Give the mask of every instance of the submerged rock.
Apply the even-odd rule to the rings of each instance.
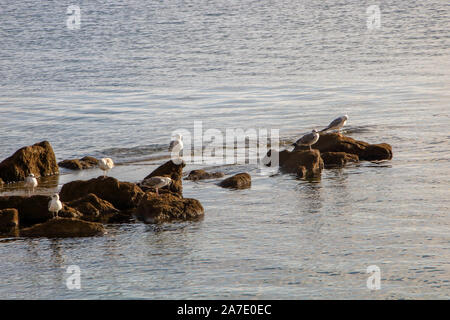
[[[182,198],[169,193],[161,194],[159,197],[152,193],[147,193],[140,203],[135,213],[136,217],[146,223],[158,223],[178,221],[188,221],[201,219],[204,215],[204,210],[200,202],[196,199]]]
[[[220,186],[224,188],[239,189],[243,189],[250,188],[251,186],[251,176],[247,173],[240,173],[225,179],[219,183],[219,187]]]
[[[91,193],[102,199],[107,201],[113,205],[116,208],[120,210],[128,209],[137,207],[138,204],[144,193],[137,185],[129,182],[122,182],[112,177],[106,177],[100,176],[100,177],[84,181],[79,180],[70,182],[64,185],[63,186],[60,192],[61,201],[68,202],[84,197]]]
[[[79,217],[84,220],[98,222],[108,222],[111,217],[119,213],[119,210],[114,207],[111,203],[105,200],[99,198],[94,194],[90,193],[90,194],[76,200],[70,201],[66,205],[76,211],[80,212],[83,215]]]
[[[98,223],[85,221],[77,219],[61,218],[56,219],[52,219],[44,223],[34,225],[34,226],[20,230],[20,236],[31,237],[47,237],[51,238],[56,237],[84,237],[102,235],[106,232],[102,224]]]
[[[185,179],[188,180],[196,181],[200,180],[211,179],[220,178],[224,177],[224,173],[220,172],[207,172],[204,170],[192,170],[189,174]]]
[[[58,163],[59,167],[61,167],[73,170],[80,170],[87,169],[95,167],[97,167],[98,163],[98,159],[97,159],[93,157],[86,156],[81,159],[74,159],[64,160]]]
[[[321,133],[318,142],[311,147],[318,150],[322,153],[329,152],[343,152],[359,156],[359,160],[366,160],[370,161],[379,160],[387,160],[392,159],[393,154],[392,151],[392,147],[388,144],[384,143],[380,144],[370,144],[366,142],[356,140],[352,138],[335,133]],[[298,146],[293,150],[305,150],[306,147]]]
[[[17,209],[3,209],[5,210],[0,210],[0,234],[9,235],[13,235],[18,231],[19,223],[19,217]]]
[[[348,162],[359,162],[359,157],[357,156],[359,155],[342,152],[326,152],[321,154],[324,164],[326,168],[335,167],[341,167],[345,166]]]
[[[17,151],[11,156],[0,163],[0,178],[5,182],[13,182],[25,180],[25,177],[32,173],[37,177],[53,175],[59,173],[59,169],[57,164],[55,155],[49,141],[44,141],[31,146],[23,147]]]
[[[179,195],[182,196],[182,171],[186,164],[183,162],[179,164],[176,164],[171,160],[168,161],[156,169],[154,171],[144,178],[144,180],[152,177],[157,176],[168,177],[172,179],[172,183],[168,186],[162,187],[164,188],[159,189],[159,192],[162,193],[166,190]],[[145,192],[149,190],[153,191],[153,188],[142,187]]]

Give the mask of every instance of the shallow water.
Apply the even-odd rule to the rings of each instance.
[[[347,135],[373,143],[386,142],[393,146],[394,160],[378,163],[365,162],[342,169],[324,170],[321,180],[309,182],[286,175],[269,176],[251,164],[213,168],[231,174],[246,171],[252,175],[252,189],[240,191],[221,190],[213,181],[184,183],[184,196],[199,199],[205,208],[205,218],[199,222],[152,226],[139,223],[108,226],[107,236],[82,239],[1,239],[0,244],[0,298],[117,298],[274,298],[302,299],[333,298],[450,298],[449,169],[450,10],[446,1],[384,1],[380,4],[382,29],[366,30],[366,4],[330,1],[311,3],[303,1],[171,1],[143,3],[139,1],[117,2],[81,1],[81,29],[76,31],[65,28],[66,6],[50,1],[38,4],[30,1],[0,3],[0,124],[2,131],[0,158],[4,159],[20,147],[47,139],[51,142],[58,160],[88,155],[113,157],[119,165],[109,174],[125,181],[139,181],[162,162],[171,131],[181,128],[193,130],[194,120],[202,120],[204,128],[279,128],[282,141],[290,141],[315,127],[321,128],[338,115],[349,114]],[[50,193],[68,181],[99,176],[101,172],[96,169],[75,173],[63,170],[61,176],[41,183],[38,193]],[[74,264],[82,269],[82,290],[67,290],[65,267]],[[381,290],[371,291],[366,286],[366,267],[377,264],[381,271]],[[18,185],[6,186],[1,194],[19,194]],[[186,172],[201,166],[188,164]]]

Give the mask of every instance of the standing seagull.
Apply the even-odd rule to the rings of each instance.
[[[337,129],[339,134],[340,132],[340,130],[345,124],[348,119],[348,115],[344,115],[333,120],[325,129],[321,130],[321,132],[324,132],[330,130]]]
[[[34,190],[38,185],[37,179],[36,179],[34,174],[30,173],[25,179],[25,186],[28,190],[28,194],[30,197],[30,188],[33,193],[34,193]]]
[[[305,135],[298,139],[293,145],[296,146],[305,145],[309,146],[310,151],[311,149],[311,145],[315,144],[319,139],[319,134],[317,130],[313,128],[312,132]]]
[[[58,218],[58,213],[62,208],[63,207],[61,202],[59,199],[59,195],[56,193],[52,195],[51,199],[48,204],[48,211],[52,213],[54,218]]]
[[[158,189],[171,184],[172,183],[172,179],[168,177],[156,176],[155,176],[144,180],[142,183],[143,186],[155,188],[156,189],[156,193],[159,197],[159,194]]]
[[[98,163],[101,170],[104,171],[104,177],[106,177],[107,172],[114,167],[114,163],[112,159],[110,158],[103,158],[99,160],[99,163]]]
[[[183,148],[182,135],[180,134],[176,134],[175,137],[175,139],[171,141],[169,147],[169,151],[171,152],[174,150],[178,152],[180,152]]]

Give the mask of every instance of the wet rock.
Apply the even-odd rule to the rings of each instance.
[[[20,236],[29,237],[46,237],[50,238],[57,237],[85,237],[102,235],[106,232],[102,224],[98,223],[85,221],[77,219],[61,218],[56,219],[52,219],[44,223],[34,225],[34,226],[20,230]]]
[[[219,185],[220,186],[224,188],[239,189],[243,189],[250,188],[251,186],[251,176],[247,173],[239,173],[220,182]]]
[[[19,215],[17,209],[3,209],[5,210],[0,210],[0,234],[7,235],[13,235],[17,232],[19,225]]]
[[[12,208],[17,209],[19,215],[20,227],[32,226],[31,225],[44,222],[52,218],[52,214],[48,210],[48,203],[51,198],[47,196],[39,195],[35,195],[30,197],[18,196],[14,196],[0,197],[0,210],[5,209]]]
[[[326,168],[337,167],[341,167],[345,166],[348,162],[359,162],[359,157],[355,154],[351,154],[343,152],[326,152],[321,154],[324,164]]]
[[[81,159],[76,159],[64,160],[58,163],[59,167],[61,167],[73,170],[80,170],[87,169],[95,167],[97,167],[98,163],[98,159],[91,157],[87,156]]]
[[[4,181],[0,178],[0,186],[1,188],[4,184]]]
[[[32,146],[28,146],[20,149],[11,156],[0,163],[0,178],[5,182],[23,181],[28,174],[32,173],[37,177],[53,175],[59,173],[59,169],[56,160],[52,147],[48,141],[43,141]]]
[[[61,204],[63,204],[63,208],[58,212],[58,217],[68,218],[72,218],[83,219],[83,214],[77,210],[71,207],[64,203]]]
[[[126,182],[122,182],[112,177],[106,177],[100,176],[100,177],[84,181],[79,180],[70,182],[64,185],[63,186],[60,192],[60,199],[64,202],[69,202],[84,197],[91,193],[102,199],[107,201],[113,205],[116,208],[120,210],[128,209],[137,207],[144,193],[136,184]]]
[[[80,212],[82,215],[80,218],[84,220],[96,222],[101,222],[105,223],[109,221],[111,217],[119,213],[119,210],[117,209],[109,202],[99,198],[94,194],[90,193],[82,198],[68,202],[67,205],[68,206],[76,211]]]
[[[204,215],[204,210],[200,202],[197,199],[181,198],[173,194],[167,193],[157,196],[153,193],[147,193],[140,203],[135,213],[136,217],[146,223],[160,223],[177,221],[200,220]]]
[[[373,144],[373,145],[363,141],[359,141],[352,138],[335,133],[321,133],[318,142],[311,147],[318,150],[322,153],[329,152],[344,152],[350,154],[354,154],[358,156],[360,160],[366,160],[370,161],[379,160],[385,160],[392,159],[393,154],[392,151],[392,147],[388,144],[384,143],[380,144]],[[298,146],[293,150],[305,150],[304,146]]]
[[[189,174],[185,179],[188,180],[196,181],[200,180],[211,179],[220,178],[224,177],[224,173],[220,172],[207,172],[203,170],[192,170]]]
[[[284,173],[295,173],[298,177],[303,178],[313,178],[320,177],[322,171],[324,167],[324,164],[319,151],[317,150],[309,150],[309,147],[308,150],[300,150],[289,152],[291,151],[285,150],[279,153],[279,159],[280,171]],[[270,150],[270,152],[275,152],[277,151]]]
[[[159,189],[159,193],[165,193],[165,190],[169,190],[170,192],[175,193],[182,196],[182,171],[186,164],[183,162],[179,164],[175,164],[171,159],[156,169],[146,177],[143,180],[156,176],[168,177],[172,179],[172,183],[168,186]],[[154,190],[151,188],[147,188],[142,186],[143,190],[145,191]]]

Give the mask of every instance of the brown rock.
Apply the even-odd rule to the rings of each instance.
[[[280,171],[287,173],[295,173],[298,177],[303,178],[311,178],[320,177],[322,171],[324,166],[323,161],[318,150],[311,150],[299,150],[290,152],[290,151],[285,150],[279,153],[279,157]],[[277,151],[269,150],[272,152],[276,152]]]
[[[192,170],[189,174],[185,179],[194,181],[207,179],[211,179],[224,177],[224,173],[220,172],[212,172],[210,173],[203,170]]]
[[[44,222],[52,218],[52,214],[48,210],[48,204],[51,199],[50,197],[41,195],[35,195],[30,197],[14,196],[0,197],[0,210],[3,209],[14,208],[18,210],[20,225],[22,227],[30,226],[31,225]]]
[[[13,234],[18,230],[19,224],[19,217],[17,209],[3,209],[5,210],[0,210],[0,234]]]
[[[225,179],[219,183],[219,187],[220,186],[224,188],[239,189],[243,189],[250,188],[251,186],[251,176],[247,173],[240,173]]]
[[[31,227],[20,230],[20,236],[31,237],[46,237],[50,238],[57,237],[84,237],[102,235],[106,232],[102,224],[98,223],[85,221],[76,219],[62,218],[52,219],[44,223],[38,224]]]
[[[81,159],[76,159],[64,160],[58,163],[59,167],[62,167],[73,170],[79,170],[92,168],[97,166],[98,164],[98,159],[91,157],[85,156],[87,157],[85,157]]]
[[[204,210],[200,202],[196,199],[182,198],[169,193],[161,194],[159,197],[152,193],[147,193],[140,203],[135,213],[136,217],[146,223],[159,223],[177,221],[197,220],[202,218],[204,215]]]
[[[106,223],[113,216],[120,212],[110,203],[97,197],[95,194],[90,193],[82,198],[68,202],[67,205],[77,211],[83,214],[82,215],[81,219],[91,221],[97,222],[101,222]]]
[[[113,205],[116,208],[121,210],[126,209],[135,208],[144,194],[144,192],[135,184],[127,182],[121,182],[112,177],[106,177],[100,176],[100,177],[85,181],[78,180],[70,182],[64,185],[63,186],[60,192],[61,201],[68,202],[81,198],[91,193],[102,199],[107,201]]]
[[[59,169],[57,165],[55,155],[49,141],[43,141],[32,146],[28,146],[20,149],[11,156],[0,163],[0,177],[5,182],[10,182],[21,181],[25,179],[25,177],[32,173],[37,177],[53,175],[59,173]]]
[[[173,180],[169,187],[166,187],[159,189],[159,193],[164,193],[164,191],[168,189],[169,191],[177,194],[182,196],[182,171],[186,164],[183,162],[179,164],[176,164],[171,160],[168,161],[156,169],[146,177],[145,176],[144,180],[155,176],[169,177]],[[153,189],[142,187],[146,191]]]
[[[359,157],[355,154],[351,154],[343,152],[326,152],[321,154],[324,164],[326,168],[333,167],[341,167],[345,166],[348,162],[359,162]]]
[[[392,147],[388,144],[384,144],[386,143],[372,145],[366,142],[356,140],[352,138],[335,133],[321,133],[318,142],[311,147],[318,150],[322,153],[329,152],[343,152],[357,155],[360,160],[367,160],[371,161],[376,160],[386,160],[392,158]],[[305,146],[298,146],[293,150],[305,150]]]

